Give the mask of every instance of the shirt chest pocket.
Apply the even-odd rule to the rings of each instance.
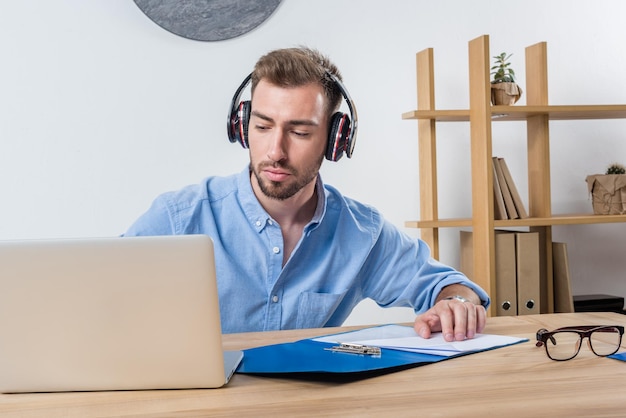
[[[324,327],[339,305],[347,291],[339,294],[305,292],[299,295],[296,328],[315,328]]]

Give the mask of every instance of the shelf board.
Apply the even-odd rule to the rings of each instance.
[[[524,121],[533,116],[544,115],[548,116],[549,120],[570,120],[593,119],[619,119],[626,118],[626,105],[549,105],[545,106],[491,106],[492,121]],[[458,109],[456,110],[415,110],[401,114],[403,119],[421,119],[441,121],[470,121],[470,113],[469,109]]]
[[[457,219],[450,219],[432,220],[428,221],[424,220],[416,221],[405,221],[405,227],[412,228],[417,228],[421,229],[428,228],[460,227],[472,227],[472,219],[466,218],[459,218]]]
[[[568,225],[598,224],[615,223],[626,223],[626,215],[604,215],[582,214],[569,214],[567,215],[555,215],[551,217],[531,217],[522,219],[502,220],[494,220],[494,227],[518,227],[541,226]],[[411,228],[418,228],[422,229],[429,228],[462,227],[472,227],[472,219],[468,218],[457,218],[452,219],[409,221],[405,221],[405,226]]]
[[[550,120],[569,120],[592,119],[617,119],[626,118],[626,105],[551,105],[549,106],[492,106],[492,120],[496,121],[501,120],[525,120],[532,116],[543,115],[547,115]]]
[[[468,109],[461,109],[459,110],[418,110],[407,112],[402,114],[402,119],[408,120],[411,119],[433,119],[437,121],[469,121],[469,113],[470,113]]]

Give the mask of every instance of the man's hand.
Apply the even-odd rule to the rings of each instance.
[[[433,332],[442,332],[443,336],[446,341],[462,341],[468,338],[473,338],[477,333],[481,333],[484,328],[486,321],[486,309],[481,305],[477,305],[469,301],[464,302],[456,299],[449,299],[441,298],[434,306],[427,311],[416,318],[414,324],[414,328],[418,335],[424,338],[429,338]]]

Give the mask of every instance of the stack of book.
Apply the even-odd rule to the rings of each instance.
[[[493,157],[493,177],[494,199],[494,218],[498,220],[527,218],[528,216],[519,193],[514,183],[510,172],[503,158]]]

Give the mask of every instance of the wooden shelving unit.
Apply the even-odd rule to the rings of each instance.
[[[543,313],[554,311],[554,295],[552,281],[552,225],[615,223],[626,222],[626,215],[553,214],[551,208],[549,122],[555,120],[626,119],[626,105],[574,105],[556,106],[548,104],[547,61],[547,44],[543,42],[527,47],[525,52],[526,74],[525,94],[527,106],[492,106],[490,102],[490,67],[489,36],[484,35],[469,42],[470,109],[437,110],[435,106],[433,49],[429,48],[418,53],[416,57],[417,71],[417,110],[404,113],[402,118],[418,120],[420,195],[420,221],[406,221],[406,226],[420,228],[421,237],[431,248],[434,257],[439,259],[439,227],[469,227],[473,229],[474,265],[473,279],[493,296],[496,290],[494,228],[527,227],[540,235],[542,299],[541,304]],[[492,122],[525,121],[527,130],[528,172],[528,218],[511,220],[494,220],[492,161]],[[472,217],[467,219],[439,219],[438,207],[436,140],[436,125],[440,122],[470,122],[472,193]],[[495,315],[495,305],[489,314]]]

